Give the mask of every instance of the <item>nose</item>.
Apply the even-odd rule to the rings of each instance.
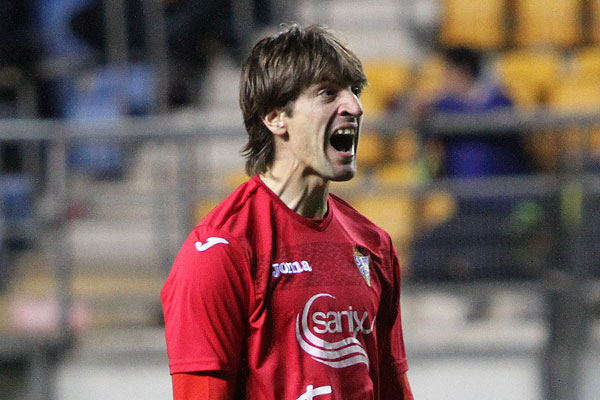
[[[339,110],[340,114],[345,115],[350,115],[354,117],[358,117],[362,116],[363,112],[362,105],[359,98],[350,88],[345,88],[340,94],[340,106]]]

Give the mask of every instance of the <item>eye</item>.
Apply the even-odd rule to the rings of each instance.
[[[324,87],[318,91],[318,95],[323,97],[330,98],[334,98],[337,94],[338,92],[339,91],[331,87]]]
[[[362,91],[362,87],[360,85],[356,85],[351,87],[351,91],[358,97],[360,97]]]

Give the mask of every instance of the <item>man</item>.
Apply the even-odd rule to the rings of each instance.
[[[258,42],[244,65],[241,78],[240,102],[249,138],[245,151],[247,172],[253,177],[235,191],[201,221],[183,245],[161,294],[166,322],[166,334],[175,399],[292,399],[413,399],[406,376],[407,368],[400,317],[400,272],[397,257],[389,236],[329,191],[329,182],[351,180],[356,170],[356,148],[362,111],[359,96],[366,79],[359,59],[324,28],[292,26],[283,32]]]
[[[442,145],[444,156],[440,173],[453,178],[490,176],[525,173],[529,171],[528,160],[520,134],[514,132],[506,132],[501,135],[489,135],[477,133],[458,135],[440,135],[432,132],[431,137]],[[509,110],[513,108],[513,102],[496,83],[482,77],[482,55],[475,50],[467,47],[448,48],[444,53],[445,64],[442,88],[432,103],[428,105],[430,113],[475,114],[496,111]]]
[[[423,280],[455,280],[518,277],[527,277],[536,273],[535,262],[523,263],[521,254],[508,251],[511,247],[520,248],[532,240],[539,241],[537,234],[543,228],[540,217],[544,212],[540,197],[518,195],[466,194],[458,192],[455,196],[457,208],[455,216],[413,238],[411,258],[411,278]],[[436,177],[445,177],[453,179],[511,176],[532,172],[533,166],[524,146],[522,135],[512,130],[489,132],[485,131],[444,133],[429,129],[423,130],[425,146],[438,162],[430,163],[439,169],[432,171]],[[513,102],[498,83],[484,74],[484,54],[468,47],[447,48],[443,53],[444,65],[441,88],[432,101],[421,105],[422,118],[437,114],[463,115],[467,118],[472,115],[513,110]],[[476,319],[486,316],[489,309],[489,295],[477,292],[469,317]],[[492,220],[498,222],[490,226]]]

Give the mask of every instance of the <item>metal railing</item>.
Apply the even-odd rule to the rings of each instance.
[[[68,150],[73,143],[91,138],[121,142],[172,142],[177,144],[178,158],[178,172],[175,184],[178,207],[177,230],[180,235],[186,235],[190,226],[190,206],[207,193],[193,187],[198,172],[191,153],[192,143],[202,143],[211,139],[242,138],[245,134],[241,123],[200,113],[192,118],[170,115],[160,117],[130,118],[108,122],[99,121],[83,122],[24,120],[0,120],[0,141],[18,141],[26,147],[31,143],[44,143],[47,149],[46,185],[42,195],[51,206],[38,225],[51,240],[53,268],[61,312],[62,342],[71,335],[68,317],[71,300],[72,261],[66,231],[68,224],[66,213],[71,194]],[[548,193],[557,198],[557,207],[569,205],[558,213],[557,228],[558,241],[557,264],[548,266],[542,277],[533,287],[547,298],[549,339],[543,357],[543,383],[545,399],[555,400],[577,399],[583,352],[587,342],[587,327],[590,321],[589,296],[592,289],[587,271],[581,256],[582,237],[581,226],[583,203],[585,196],[600,196],[600,179],[598,175],[583,170],[580,162],[566,157],[558,173],[533,176],[455,181],[434,181],[411,190],[416,193],[424,191],[433,185],[447,188],[456,193],[472,195]],[[530,113],[507,113],[455,118],[448,116],[438,116],[429,120],[425,128],[452,134],[476,131],[491,134],[509,129],[525,134],[540,129],[559,129],[572,125],[592,127],[600,123],[600,114],[559,114],[547,112]],[[164,207],[169,207],[161,190],[154,190],[155,232],[161,255],[159,261],[161,270],[167,272],[176,249],[170,242],[164,240]],[[364,122],[366,127],[391,135],[407,125],[402,116],[394,116],[384,119]]]

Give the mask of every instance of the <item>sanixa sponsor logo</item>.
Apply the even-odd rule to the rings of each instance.
[[[368,311],[360,312],[354,310],[352,305],[342,310],[326,310],[313,308],[313,304],[317,299],[325,297],[336,299],[329,293],[320,293],[311,297],[307,302],[301,314],[296,315],[296,337],[301,348],[315,360],[334,368],[343,368],[362,363],[369,365],[368,356],[362,344],[357,338],[358,333],[371,334],[374,328],[375,316],[371,320]],[[326,334],[338,334],[341,339],[333,342],[324,339],[322,335]]]

